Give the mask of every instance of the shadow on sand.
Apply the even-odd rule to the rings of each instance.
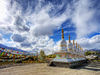
[[[95,71],[100,71],[100,69],[99,69],[92,67],[91,68],[85,67],[86,68],[82,68],[85,69]]]
[[[96,64],[90,64],[92,63],[85,65],[84,66],[80,66],[72,68],[70,69],[79,69],[77,70],[82,69],[83,69],[95,71],[100,71],[100,63],[98,64],[94,63]]]
[[[20,64],[8,64],[0,66],[0,69],[4,69],[5,68],[17,66],[22,66],[26,64],[18,63]]]

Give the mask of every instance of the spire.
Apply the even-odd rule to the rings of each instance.
[[[64,38],[64,31],[62,27],[62,41]]]
[[[69,37],[69,43],[71,43],[70,38],[70,34]]]
[[[80,49],[83,51],[83,48]]]
[[[80,48],[80,45],[78,45],[78,48]]]
[[[80,45],[80,49],[81,51],[81,47]]]
[[[80,49],[82,52],[82,47],[80,45]]]
[[[77,47],[77,41],[76,43],[76,49]]]
[[[73,41],[73,45],[75,45],[74,39]]]

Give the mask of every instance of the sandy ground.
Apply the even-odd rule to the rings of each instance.
[[[0,75],[100,75],[100,68],[91,67],[87,67],[79,69],[72,69],[68,68],[54,67],[50,67],[46,65],[48,64],[42,64],[44,63],[40,64],[32,64],[20,66],[15,66],[6,68],[0,69]]]

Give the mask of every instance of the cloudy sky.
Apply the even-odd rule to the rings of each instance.
[[[100,0],[0,0],[0,43],[11,47],[15,47],[28,51],[40,50],[41,49],[45,50],[47,52],[54,51],[52,50],[57,50],[58,45],[60,40],[61,40],[61,28],[64,28],[64,31],[65,39],[68,40],[68,36],[70,33],[71,37],[71,40],[77,40],[78,43],[85,49],[97,48],[100,49]]]

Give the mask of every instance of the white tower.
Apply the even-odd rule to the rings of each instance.
[[[69,34],[69,39],[68,50],[70,52],[72,52],[73,48],[73,44],[72,44],[70,39],[70,35]]]
[[[73,53],[75,53],[76,48],[74,40],[73,41]]]
[[[81,54],[80,45],[78,43],[78,54],[80,55]]]
[[[76,54],[78,54],[78,50],[77,41],[76,44],[76,49],[75,50]]]
[[[65,44],[67,44],[65,39],[64,38],[64,32],[62,28],[62,39],[60,43],[60,51],[65,51],[63,52],[67,51],[67,45]]]

